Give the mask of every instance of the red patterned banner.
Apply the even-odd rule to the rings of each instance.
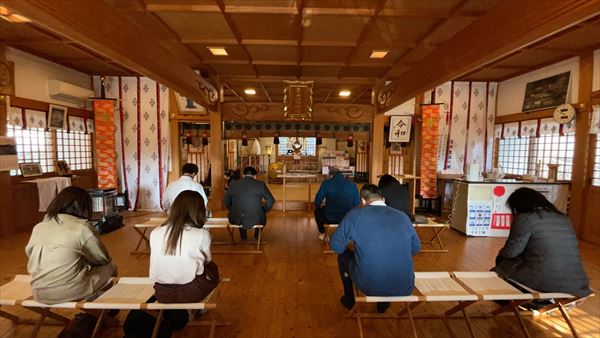
[[[422,139],[421,162],[420,172],[421,178],[420,191],[420,195],[426,198],[433,198],[437,197],[436,184],[436,179],[438,151],[438,141],[439,111],[439,105],[423,106],[422,117]]]
[[[114,100],[93,100],[93,106],[95,117],[95,129],[96,135],[95,140],[95,144],[97,163],[98,188],[117,188],[117,176],[116,153],[114,113]]]

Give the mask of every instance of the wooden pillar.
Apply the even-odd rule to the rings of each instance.
[[[14,226],[14,219],[15,215],[11,212],[12,208],[12,189],[10,173],[9,171],[0,171],[0,185],[2,192],[0,195],[0,236],[6,234],[10,228]],[[8,95],[13,94],[14,96],[14,80],[9,77],[13,75],[9,72],[5,72],[4,76],[9,76],[8,82],[9,86],[0,86],[0,136],[7,136],[7,130],[6,125],[8,110]],[[6,69],[10,69],[10,65],[9,65],[5,55],[5,45],[0,44],[0,65]],[[2,80],[7,80],[3,78]]]
[[[220,104],[218,111],[209,111],[210,124],[209,160],[211,165],[211,188],[210,207],[213,212],[216,211],[223,210],[224,184],[224,168],[223,163],[224,159],[224,155],[221,136],[223,132],[222,127],[222,122],[220,110]]]
[[[382,113],[375,113],[373,119],[371,136],[371,142],[372,142],[370,154],[370,169],[369,171],[370,183],[377,184],[380,175],[383,173],[384,153],[385,140],[384,139],[384,128],[387,117]]]
[[[586,202],[584,194],[590,186],[590,182],[591,172],[589,171],[588,160],[589,148],[590,142],[589,127],[592,109],[590,101],[592,91],[593,71],[593,51],[589,50],[580,56],[579,83],[579,92],[578,103],[585,107],[584,111],[580,111],[576,114],[575,137],[575,145],[573,161],[571,185],[569,214],[575,231],[578,237],[581,237],[584,228],[585,212],[587,208]]]
[[[170,170],[168,175],[167,184],[176,180],[180,177],[181,173],[181,167],[182,165],[180,161],[181,154],[180,150],[181,144],[180,145],[181,139],[179,132],[179,121],[175,118],[178,114],[178,107],[174,90],[169,90],[169,128],[171,143],[170,142],[171,153],[171,157]]]

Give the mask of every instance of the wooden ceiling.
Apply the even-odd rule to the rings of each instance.
[[[127,24],[145,30],[148,36],[190,67],[212,76],[219,75],[226,102],[280,102],[283,97],[283,80],[315,80],[314,101],[334,103],[371,103],[371,91],[378,80],[395,80],[481,16],[493,11],[498,0],[212,0],[104,0],[128,20]],[[600,47],[600,15],[596,16],[576,25],[473,70],[458,79],[478,81],[499,81],[577,55],[584,50]],[[14,24],[0,20],[0,38],[8,45],[90,74],[111,75],[137,75],[132,69],[67,38],[56,31],[52,32],[37,24]],[[225,47],[229,56],[213,56],[206,47]],[[369,59],[372,50],[390,50],[384,59]],[[352,91],[350,98],[339,98],[338,93],[342,88]],[[244,93],[245,88],[254,88],[257,95],[249,96]]]

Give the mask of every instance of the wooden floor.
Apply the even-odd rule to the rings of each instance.
[[[222,297],[216,310],[206,316],[217,314],[231,322],[230,326],[216,328],[216,337],[358,337],[356,322],[343,317],[347,311],[338,303],[342,290],[337,270],[336,255],[322,253],[323,248],[318,239],[314,220],[306,212],[283,212],[275,211],[270,213],[264,238],[267,242],[262,255],[215,254],[214,259],[219,266],[222,276],[231,278],[231,282],[222,285]],[[420,253],[415,258],[416,271],[488,270],[493,264],[495,255],[504,242],[503,238],[468,238],[453,230],[443,234],[450,253]],[[126,217],[127,226],[102,237],[117,265],[121,276],[148,276],[148,256],[130,255],[138,239],[130,225],[158,213],[137,212]],[[23,250],[30,234],[23,233],[0,239],[0,284],[9,281],[12,275],[26,273],[27,258]],[[600,337],[600,297],[595,297],[570,312],[581,337]],[[418,320],[417,324],[420,337],[468,337],[463,320]],[[493,320],[474,319],[476,337],[522,337],[514,317],[504,317]],[[532,337],[569,337],[570,333],[558,314],[536,319],[529,317],[526,322]],[[371,338],[408,336],[410,332],[406,322],[371,320],[365,322],[365,336]],[[600,285],[600,248],[582,242],[580,246],[592,287]],[[27,337],[32,327],[26,324],[13,325],[9,320],[0,319],[0,337]],[[188,326],[183,337],[202,337],[208,335],[208,328]],[[441,312],[451,304],[441,304],[419,306],[415,312]],[[61,328],[57,325],[47,325],[42,328],[39,337],[56,337]],[[108,327],[101,337],[123,337],[122,327]],[[2,308],[25,317],[34,318],[28,311],[11,308]],[[494,304],[484,304],[470,310],[492,309]],[[126,312],[122,311],[117,318],[124,319]],[[421,237],[426,238],[431,234],[424,232]]]

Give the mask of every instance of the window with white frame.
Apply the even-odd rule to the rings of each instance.
[[[293,151],[292,145],[297,139],[302,146],[300,153],[305,156],[316,156],[316,137],[279,137],[280,144],[278,146],[278,155],[284,155],[291,154]]]
[[[7,136],[15,138],[17,153],[17,158],[19,163],[24,163],[39,162],[42,170],[45,173],[54,171],[54,154],[52,133],[42,128],[28,128],[24,129],[18,126],[7,125]],[[11,170],[10,174],[13,176],[21,174],[19,170]]]
[[[22,163],[39,162],[44,173],[54,172],[54,164],[56,160],[65,160],[72,170],[84,170],[93,168],[93,158],[92,139],[90,134],[74,131],[68,132],[65,130],[54,130],[48,131],[43,128],[24,128],[7,124],[7,137],[14,137],[16,145],[18,163]],[[20,170],[10,170],[10,176],[22,175]]]
[[[498,161],[497,166],[503,169],[506,174],[522,175],[527,174],[529,162],[530,144],[530,138],[524,138],[513,137],[500,140],[498,151]]]
[[[600,134],[596,134],[596,143],[594,157],[594,164],[592,176],[592,185],[596,186],[600,186]]]
[[[92,169],[92,148],[91,135],[83,132],[73,131],[68,132],[63,130],[56,130],[56,134],[57,160],[65,160],[69,166],[71,170],[79,170]]]
[[[557,180],[571,180],[572,167],[574,148],[574,133],[570,133],[563,135],[555,134],[541,135],[538,137],[513,137],[500,140],[498,150],[497,165],[503,169],[506,174],[523,175],[528,174],[533,175],[538,174],[542,177],[547,178],[548,174],[548,169],[547,164],[559,164]],[[537,169],[540,173],[535,173]]]

